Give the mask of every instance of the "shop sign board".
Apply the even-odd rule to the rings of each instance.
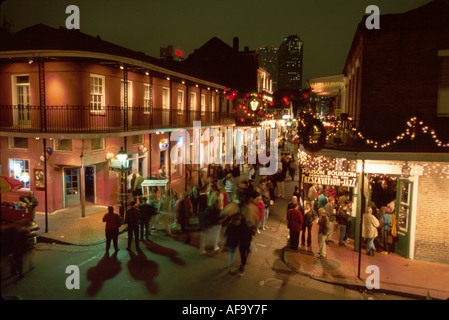
[[[351,172],[330,170],[320,169],[319,170],[303,169],[302,174],[302,183],[312,184],[327,185],[331,185],[337,187],[347,187],[349,188],[356,187],[357,181],[357,172]]]

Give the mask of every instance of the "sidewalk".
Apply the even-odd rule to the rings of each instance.
[[[87,217],[81,218],[81,207],[71,207],[55,211],[54,213],[48,215],[48,233],[45,232],[45,214],[41,213],[36,213],[36,221],[40,227],[37,233],[39,242],[50,242],[73,245],[78,245],[87,246],[105,242],[105,224],[102,220],[103,216],[107,213],[107,206],[93,205],[85,207]],[[118,206],[116,209],[118,213]],[[120,228],[123,229],[125,225]]]
[[[318,259],[318,227],[315,223],[312,229],[312,247],[310,248],[300,246],[298,252],[284,247],[283,254],[283,260],[291,269],[301,274],[306,275],[314,279],[344,286],[351,289],[367,290],[366,279],[370,285],[373,272],[372,268],[367,270],[367,266],[377,266],[379,271],[380,285],[379,291],[394,294],[405,295],[412,298],[421,299],[431,298],[444,300],[449,299],[449,265],[419,261],[404,258],[396,254],[385,255],[378,253],[373,256],[368,256],[364,247],[361,253],[360,279],[358,278],[359,268],[359,253],[354,250],[354,240],[350,239],[345,248],[338,246],[339,229],[335,229],[333,236],[333,242],[326,246],[327,255],[326,259]],[[285,183],[286,194],[292,194],[295,183],[290,180]],[[286,245],[289,232],[285,219],[282,223],[283,235]],[[288,201],[285,201],[285,213]]]

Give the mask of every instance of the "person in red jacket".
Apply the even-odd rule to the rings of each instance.
[[[119,215],[115,213],[114,214],[114,209],[112,205],[108,205],[108,213],[105,214],[103,218],[103,222],[106,222],[105,230],[106,238],[106,252],[108,255],[111,242],[112,240],[114,247],[116,253],[119,251],[118,246],[118,242],[119,228],[121,224],[121,219]]]
[[[293,207],[287,211],[287,217],[288,227],[290,231],[290,249],[294,250],[298,250],[300,232],[302,228],[303,220],[303,216],[300,210],[299,209],[299,205],[297,202]]]

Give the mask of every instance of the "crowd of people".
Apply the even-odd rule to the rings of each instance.
[[[327,256],[326,247],[329,243],[334,243],[334,231],[339,230],[338,242],[338,246],[345,247],[348,240],[348,235],[350,231],[352,216],[352,204],[349,191],[343,187],[336,190],[334,186],[330,186],[324,187],[313,183],[308,190],[305,202],[303,206],[299,193],[297,189],[287,207],[287,214],[286,216],[290,232],[289,243],[289,249],[297,250],[299,246],[299,240],[301,240],[301,246],[306,246],[311,247],[311,234],[313,223],[316,222],[318,227],[319,258],[324,258]],[[394,213],[395,205],[395,199],[388,205],[377,208],[374,202],[371,202],[363,217],[362,236],[366,241],[367,245],[366,251],[368,255],[373,255],[377,252],[376,245],[381,254],[390,254],[393,250],[393,246],[396,235],[396,217]],[[302,232],[301,238],[299,237]]]
[[[143,180],[137,175],[132,176],[130,183],[133,195],[130,208],[126,212],[125,222],[128,226],[128,250],[131,250],[133,238],[139,251],[139,240],[148,240],[150,233],[150,220],[154,216],[171,220],[165,222],[167,233],[171,235],[171,230],[177,225],[187,244],[191,242],[190,218],[194,217],[198,218],[200,234],[199,250],[201,254],[216,253],[221,252],[225,247],[228,251],[228,270],[232,269],[236,248],[240,250],[240,274],[244,274],[247,260],[253,238],[263,231],[269,229],[268,222],[271,207],[278,198],[285,199],[285,180],[295,181],[298,164],[293,155],[293,144],[288,144],[289,139],[282,139],[279,151],[279,167],[275,175],[263,176],[256,180],[256,175],[259,164],[250,164],[246,171],[241,170],[242,165],[210,164],[206,170],[198,172],[198,182],[190,185],[188,190],[179,195],[171,190],[150,190],[150,195],[143,195],[136,189]],[[318,229],[319,258],[326,258],[326,245],[334,242],[334,232],[338,231],[338,246],[345,247],[348,240],[352,217],[352,204],[349,191],[342,187],[337,189],[333,186],[324,187],[313,183],[304,195],[302,188],[297,186],[290,201],[287,206],[286,219],[290,231],[288,245],[289,249],[298,250],[299,245],[312,248],[312,229],[316,222]],[[392,231],[396,219],[389,205],[378,210],[374,205],[368,208],[364,218],[362,236],[367,242],[367,254],[372,255],[376,252],[376,243],[384,248],[383,253],[391,253],[394,235]],[[113,211],[105,215],[107,244],[105,249],[109,251],[111,240],[118,251],[116,240],[120,224],[116,218],[112,218]],[[165,169],[162,165],[157,174],[157,179],[167,179]],[[167,213],[161,216],[158,212]]]

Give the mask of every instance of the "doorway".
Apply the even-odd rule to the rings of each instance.
[[[89,203],[95,204],[96,203],[95,194],[95,167],[93,166],[88,166],[86,167],[85,168],[85,198],[86,202],[91,202]]]
[[[64,199],[65,207],[80,205],[80,168],[64,168]]]
[[[74,168],[64,168],[64,207],[76,206],[81,204],[81,198],[80,196],[82,191],[81,188],[80,170],[79,166]],[[86,166],[84,169],[85,188],[84,192],[85,196],[85,201],[95,204],[96,200],[95,187],[95,166]]]

